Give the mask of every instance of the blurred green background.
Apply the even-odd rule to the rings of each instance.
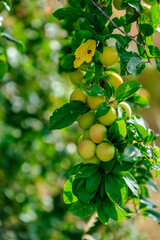
[[[76,124],[64,130],[50,132],[48,129],[48,120],[54,109],[59,107],[68,101],[69,96],[73,88],[66,74],[58,75],[58,52],[66,36],[66,32],[60,28],[59,24],[52,15],[54,10],[64,5],[64,1],[44,0],[35,1],[33,0],[12,0],[13,8],[13,12],[9,14],[4,8],[0,5],[2,15],[4,19],[1,29],[15,38],[23,42],[25,46],[25,50],[23,54],[19,52],[14,43],[6,42],[8,41],[0,38],[0,50],[5,52],[9,66],[9,70],[0,83],[0,240],[62,240],[80,240],[87,219],[81,219],[74,217],[68,212],[63,200],[63,186],[68,176],[68,171],[74,164],[81,161],[76,152],[76,142],[81,132]],[[104,226],[98,221],[90,232],[94,239],[132,240],[157,239],[152,235],[144,233],[146,230],[142,219],[133,219],[121,224],[112,223],[109,227]],[[159,91],[160,87],[160,74],[156,72],[153,65],[148,70],[144,71],[140,78],[143,83],[145,88],[149,90],[151,102],[151,110],[146,110],[142,112],[152,128],[157,132],[160,128],[160,123],[159,119],[160,109],[159,105],[160,97]],[[153,226],[157,228],[158,224],[155,222]]]

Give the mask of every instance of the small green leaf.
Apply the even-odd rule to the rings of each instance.
[[[3,32],[2,34],[1,32],[1,37],[5,38],[6,39],[9,41],[10,41],[16,44],[18,50],[22,53],[24,52],[24,44],[20,41],[16,39],[15,39],[8,34]]]
[[[102,214],[100,214],[100,219],[103,223],[106,218],[106,222],[108,217],[108,219],[110,218],[114,220],[119,222],[122,221],[123,221],[129,218],[130,216],[131,215],[126,212],[116,204],[113,203],[110,199],[106,197],[98,208],[97,210],[98,214],[100,212],[99,210],[100,208],[103,209],[104,213],[103,215],[104,217],[102,220]],[[101,207],[103,204],[103,208]]]
[[[143,206],[150,208],[157,208],[158,206],[153,203],[150,199],[143,196],[140,196],[140,198],[141,208],[145,207]]]
[[[88,108],[89,107],[85,106],[83,102],[79,101],[71,101],[71,102],[64,105],[60,108],[55,110],[50,118],[49,123],[49,129],[52,130],[57,129],[61,129],[66,127],[70,125],[75,121],[76,121],[79,115],[86,112]]]
[[[141,5],[140,0],[124,0],[125,3],[128,3],[128,5],[134,8],[139,12],[142,12],[143,10],[143,9]]]
[[[137,53],[129,52],[125,52],[127,51],[123,52],[121,56],[120,57],[121,74],[123,77],[123,75],[127,75],[131,74],[135,76],[137,76],[142,72],[145,67],[145,64],[144,63]]]
[[[124,151],[124,155],[121,156],[122,160],[128,162],[135,162],[140,160],[143,156],[140,150],[134,146],[128,146],[130,147],[126,147]]]
[[[101,162],[100,166],[106,174],[110,173],[115,165],[117,160],[115,159],[112,160],[107,162]]]
[[[71,19],[75,20],[84,15],[83,11],[79,10],[81,9],[71,7],[67,7],[65,8],[61,8],[57,10],[53,13],[54,17],[55,17],[59,20],[66,19]]]
[[[65,203],[68,204],[75,202],[78,200],[77,198],[73,193],[72,188],[72,184],[75,178],[76,177],[74,177],[70,178],[64,185],[64,187],[63,198]]]
[[[90,178],[97,172],[98,168],[95,164],[86,164],[82,166],[79,170],[76,176],[76,178]]]
[[[60,64],[62,68],[68,70],[69,69],[73,69],[74,67],[75,55],[73,54],[69,54],[67,55],[63,58],[61,60]]]
[[[120,102],[127,98],[131,96],[137,91],[138,91],[141,86],[142,85],[138,82],[134,80],[133,80],[126,82],[120,85],[117,89],[115,93],[116,100],[119,102]]]
[[[109,138],[111,141],[112,142],[117,142],[115,143],[123,141],[125,138],[127,133],[126,124],[124,120],[118,120],[120,121],[115,121],[111,126],[109,130]]]
[[[117,174],[118,175],[108,174],[105,177],[105,189],[106,193],[111,201],[118,204],[118,205],[123,206],[126,200],[127,200],[128,192],[127,186],[122,176]]]
[[[74,203],[70,206],[69,211],[74,215],[78,217],[82,217],[80,218],[86,217],[92,214],[96,211],[96,204],[93,202],[92,202],[88,204],[84,204],[80,201],[78,201]]]
[[[91,176],[93,177],[86,179],[86,191],[87,193],[91,193],[95,191],[97,189],[98,189],[101,179],[101,175],[99,171],[98,171],[93,175]]]
[[[153,34],[154,33],[154,29],[153,28],[150,24],[146,23],[142,23],[144,24],[139,24],[139,28],[141,33],[145,36],[149,36]]]
[[[139,197],[140,190],[137,182],[135,178],[128,172],[123,172],[122,174],[123,178],[126,183],[128,187],[136,197]]]
[[[156,211],[152,209],[147,208],[145,209],[144,209],[142,213],[144,213],[142,214],[148,217],[151,218],[151,219],[157,221],[160,225],[160,212]]]
[[[101,106],[99,106],[95,116],[97,117],[95,118],[98,118],[108,113],[110,109],[110,106],[105,102],[104,102],[99,105]]]

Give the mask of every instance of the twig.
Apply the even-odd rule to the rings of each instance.
[[[88,234],[87,236],[87,232],[93,227],[95,222],[97,221],[97,218],[98,216],[96,211],[91,217],[85,226],[82,238],[80,239],[82,240],[91,239],[89,240],[93,239],[92,240],[94,239],[90,237],[91,238],[87,238],[90,236]]]
[[[142,44],[141,44],[131,36],[126,33],[126,32],[121,29],[114,23],[112,19],[110,19],[110,17],[102,10],[100,6],[95,3],[94,0],[90,0],[93,4],[102,14],[104,16],[112,23],[112,25],[116,28],[122,33],[128,37],[132,40],[138,45],[143,48],[146,53],[145,45],[144,47]]]

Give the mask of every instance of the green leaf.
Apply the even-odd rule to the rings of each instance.
[[[97,209],[98,219],[99,217],[100,221],[106,225],[108,225],[109,217],[106,213],[106,211],[104,211],[105,207],[105,201],[101,201],[100,199],[100,203]]]
[[[73,177],[69,179],[64,185],[63,198],[65,203],[68,204],[75,202],[78,200],[77,198],[73,193],[72,188],[72,184],[75,178],[76,177]]]
[[[146,184],[151,187],[154,191],[159,192],[158,186],[157,185],[155,181],[154,183],[151,179],[147,179]]]
[[[84,39],[92,39],[93,35],[93,33],[87,29],[83,29],[75,32],[76,38],[80,41],[82,41]]]
[[[149,106],[149,102],[147,98],[141,95],[134,94],[134,96],[130,97],[132,98],[127,99],[127,101],[137,106],[143,107],[144,108],[148,108]]]
[[[130,80],[132,81],[125,82],[119,86],[115,92],[115,96],[117,101],[120,102],[121,102],[125,99],[131,96],[137,91],[138,91],[141,86],[142,85],[138,82],[134,80]]]
[[[143,196],[140,196],[140,198],[141,208],[145,207],[143,206],[150,208],[157,208],[158,206],[153,203],[150,199]]]
[[[109,218],[110,218],[114,220],[119,222],[127,219],[130,217],[130,216],[131,215],[126,212],[116,204],[115,204],[111,201],[110,200],[110,199],[106,197],[103,201],[100,206],[98,206],[97,210],[98,214],[99,212],[102,213],[103,212],[99,210],[102,209],[103,209],[104,212],[104,215],[100,214],[100,219],[103,223],[106,218],[106,222],[108,217]],[[103,206],[103,208],[101,207]]]
[[[79,170],[76,176],[76,178],[90,178],[97,172],[98,168],[95,164],[86,164],[82,166]],[[89,168],[89,172],[88,170]]]
[[[6,60],[6,58],[4,54],[0,53],[0,79],[2,79],[7,72],[8,70],[8,66]]]
[[[82,217],[80,218],[86,217],[92,214],[96,211],[96,204],[93,202],[92,202],[88,204],[84,204],[80,201],[78,201],[74,203],[70,206],[69,211],[74,215],[78,217]]]
[[[157,28],[160,22],[160,7],[157,1],[155,1],[152,3],[153,5],[150,10],[150,12],[151,24],[154,30],[154,32]]]
[[[105,177],[105,189],[106,193],[111,201],[118,204],[118,205],[123,206],[125,202],[127,199],[128,193],[128,189],[126,184],[122,176],[117,174],[118,175],[108,174]]]
[[[8,40],[9,41],[10,41],[16,44],[18,50],[22,53],[24,52],[24,44],[20,41],[15,39],[8,34],[3,32],[3,33],[0,34],[1,36],[2,37]]]
[[[114,87],[107,81],[105,81],[105,87],[106,97],[108,98],[112,97],[115,91]]]
[[[79,10],[81,9],[71,7],[67,7],[65,8],[61,8],[57,10],[53,13],[54,17],[55,17],[59,20],[66,19],[71,19],[75,20],[84,15],[83,11]]]
[[[101,106],[99,106],[95,116],[97,117],[95,118],[98,118],[108,113],[110,109],[110,106],[105,102],[104,102],[99,105]]]
[[[125,3],[128,3],[128,5],[134,8],[139,12],[142,12],[143,10],[143,9],[141,5],[140,0],[124,0]]]
[[[123,52],[121,56],[120,57],[121,74],[123,77],[123,75],[127,75],[131,74],[135,76],[137,76],[142,72],[145,67],[145,64],[144,63],[137,53],[129,52]]]
[[[79,115],[86,112],[88,108],[89,107],[85,106],[83,102],[79,101],[71,101],[71,102],[64,105],[60,108],[55,110],[50,118],[49,123],[49,129],[52,130],[57,129],[61,129],[66,127],[70,125],[75,121],[76,121]]]
[[[11,11],[12,7],[10,1],[8,0],[2,0],[3,3],[5,7],[8,11]]]
[[[100,184],[101,179],[101,175],[99,171],[98,171],[90,178],[86,179],[86,187],[85,185],[86,191],[87,193],[91,193],[95,191],[97,188],[98,190],[98,188]]]
[[[154,33],[154,29],[153,28],[150,24],[146,23],[142,23],[144,24],[139,24],[139,28],[141,33],[145,36],[149,36],[153,34]]]
[[[87,88],[83,89],[86,93],[87,95],[96,97],[96,96],[100,95],[98,94],[104,95],[104,91],[101,87],[96,84],[94,84],[89,88],[91,89],[85,89]]]
[[[76,165],[71,168],[69,172],[69,175],[75,175],[78,171],[83,165],[83,163],[80,163]]]
[[[110,173],[115,165],[117,160],[115,159],[112,160],[107,162],[101,162],[100,166],[106,174]]]
[[[101,63],[95,63],[95,74],[94,83],[97,83],[98,82],[101,75],[103,71],[103,68]]]
[[[140,150],[134,146],[128,146],[130,147],[126,147],[124,151],[124,155],[121,156],[123,157],[121,157],[123,161],[130,162],[135,162],[140,160],[143,156]]]
[[[126,124],[124,120],[118,120],[120,121],[115,121],[111,126],[109,130],[109,137],[111,138],[109,138],[112,142],[116,142],[116,143],[124,140],[126,136],[127,132]]]
[[[68,70],[69,69],[73,69],[74,68],[74,64],[75,56],[73,53],[71,54],[66,55],[63,59],[62,57],[60,64],[62,68]]]
[[[150,219],[157,221],[160,225],[160,212],[156,211],[152,209],[148,209],[150,208],[143,210],[142,214],[143,212],[143,216],[144,215],[150,218],[152,218]]]
[[[135,178],[128,172],[123,172],[122,174],[123,178],[126,183],[128,187],[131,191],[136,197],[139,197],[140,190],[137,182]]]

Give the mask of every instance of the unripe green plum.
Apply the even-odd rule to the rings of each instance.
[[[90,139],[90,136],[89,129],[87,130],[85,130],[83,134],[83,140],[88,139]]]
[[[116,48],[111,46],[106,46],[103,48],[103,52],[101,52],[103,53],[99,52],[99,59],[102,64],[106,66],[110,66],[118,62],[119,60],[119,58],[118,53]]]
[[[105,137],[106,136],[107,128],[102,124],[97,123],[97,124],[92,125],[92,126],[89,131],[91,140],[96,143],[101,143]]]
[[[125,109],[126,114],[126,118],[131,116],[131,109],[129,105],[130,104],[128,104],[125,102],[121,102],[119,105],[123,108]]]
[[[112,160],[115,154],[115,148],[111,143],[105,142],[103,142],[99,144],[96,149],[96,153],[98,158],[102,161],[106,162]]]
[[[87,95],[85,94],[86,93],[81,90],[81,89],[77,89],[73,91],[70,97],[70,101],[74,100],[81,101],[85,104],[86,104],[87,100]]]
[[[123,83],[123,79],[117,74],[116,73],[111,73],[109,76],[110,78],[106,80],[115,88],[115,90]]]
[[[87,96],[87,103],[89,107],[93,110],[97,110],[101,103],[105,102],[105,97],[103,96],[95,96],[97,97],[91,96]]]
[[[84,73],[82,71],[78,70],[77,70],[73,72],[71,72],[69,73],[69,77],[72,83],[76,86],[81,86],[81,83],[83,79]]]
[[[108,113],[103,116],[99,118],[98,119],[98,120],[100,123],[105,125],[108,126],[112,125],[112,123],[116,120],[117,116],[116,110],[112,107],[111,107]]]
[[[79,116],[78,119],[78,123],[81,128],[85,130],[90,128],[95,122],[96,120],[95,115],[94,113],[90,111],[91,112],[88,112]]]
[[[100,161],[97,156],[94,156],[93,158],[85,160],[85,163],[91,163],[96,164],[100,163]]]
[[[94,157],[96,152],[96,144],[90,140],[83,140],[83,141],[79,143],[78,148],[78,152],[80,156],[84,159],[90,159]]]

